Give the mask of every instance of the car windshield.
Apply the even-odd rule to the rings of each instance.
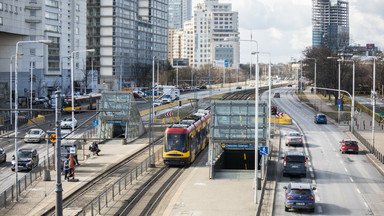
[[[66,118],[62,121],[72,121],[72,118]]]
[[[2,154],[4,151],[4,149],[0,147],[0,153]]]
[[[302,136],[298,133],[290,133],[289,136]]]
[[[307,195],[311,194],[311,190],[309,189],[304,189],[298,188],[300,189],[291,189],[291,194],[298,195]]]
[[[345,141],[345,145],[351,145],[352,146],[357,145],[357,142],[355,141]]]
[[[300,162],[305,162],[305,158],[304,156],[296,155],[288,155],[290,156],[286,156],[286,162],[298,162],[302,163]]]
[[[19,151],[18,156],[19,159],[28,159],[32,158],[32,152],[26,151]]]
[[[167,134],[166,139],[165,151],[176,151],[187,152],[188,150],[187,141],[187,135],[185,134]]]
[[[319,118],[325,118],[327,116],[323,115],[318,115]]]
[[[31,130],[30,133],[32,135],[36,135],[40,134],[40,131],[38,130]]]

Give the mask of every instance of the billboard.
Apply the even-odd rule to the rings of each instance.
[[[189,67],[189,59],[187,58],[173,58],[172,61],[172,67]]]

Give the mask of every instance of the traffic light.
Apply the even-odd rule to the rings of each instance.
[[[271,109],[271,115],[276,115],[277,113],[277,107],[276,106],[272,106]]]

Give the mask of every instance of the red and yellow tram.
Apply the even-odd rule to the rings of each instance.
[[[163,160],[166,165],[188,165],[194,161],[199,153],[208,145],[209,141],[209,134],[210,110],[199,110],[199,111],[188,116],[181,120],[177,123],[172,125],[165,130],[163,150]]]

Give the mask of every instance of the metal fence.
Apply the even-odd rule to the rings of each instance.
[[[384,156],[383,152],[380,151],[369,142],[355,130],[354,129],[353,133],[356,137],[357,139],[361,141],[361,142],[369,151],[371,153],[382,163],[384,163]]]
[[[76,215],[84,215],[82,216],[90,215],[94,216],[95,215],[102,215],[101,210],[106,207],[108,207],[108,204],[114,201],[114,198],[119,195],[120,195],[123,190],[130,190],[133,188],[129,188],[129,185],[132,185],[134,180],[137,180],[139,176],[146,172],[150,164],[149,157],[142,162],[134,168],[130,170],[127,174],[123,176],[112,185],[105,190],[102,194],[97,197],[87,206],[79,213]],[[153,155],[154,162],[159,161],[162,155],[162,147]]]
[[[33,169],[25,175],[19,179],[18,180],[18,198],[22,192],[26,190],[28,186],[32,185],[34,181],[42,176],[44,172],[42,171],[46,168],[48,159],[45,156],[45,159],[41,162]],[[0,193],[0,208],[5,208],[13,202],[16,201],[16,183]],[[53,155],[51,155],[50,158],[51,162],[53,159]]]

